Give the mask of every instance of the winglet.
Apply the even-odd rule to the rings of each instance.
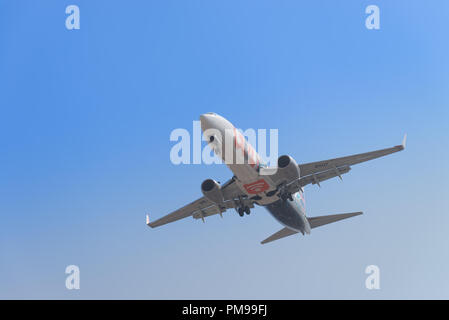
[[[146,216],[146,223],[149,227],[150,224],[150,221],[148,213]]]
[[[395,146],[394,148],[398,149],[398,151],[404,150],[406,146],[406,144],[407,134],[405,134],[402,141],[402,144],[400,145]]]
[[[407,134],[405,134],[403,139],[402,144],[403,149],[405,149],[406,145]]]

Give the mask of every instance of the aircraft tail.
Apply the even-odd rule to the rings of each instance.
[[[328,224],[352,217],[363,214],[363,212],[354,212],[350,213],[338,214],[323,216],[313,217],[307,218],[311,228],[315,228],[324,225]]]
[[[359,215],[363,214],[363,212],[354,212],[350,213],[338,214],[323,216],[313,217],[307,218],[311,228],[315,228],[324,225],[328,224]],[[263,244],[277,240],[298,233],[298,232],[289,228],[285,227],[261,242]]]
[[[269,237],[261,242],[261,244],[263,244],[277,240],[294,234],[299,233],[296,231],[286,227],[282,229]]]

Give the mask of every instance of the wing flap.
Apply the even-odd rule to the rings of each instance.
[[[289,228],[286,227],[275,233],[261,242],[261,244],[263,244],[277,240],[294,234],[297,234],[298,232]]]
[[[324,171],[316,174],[303,177],[292,182],[288,186],[288,191],[292,193],[297,192],[301,188],[311,183],[314,184],[318,184],[323,181],[342,175],[349,172],[352,169],[348,166],[344,166],[333,169]]]

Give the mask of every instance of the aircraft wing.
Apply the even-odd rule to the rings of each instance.
[[[320,185],[320,182],[336,177],[340,177],[351,170],[350,166],[356,164],[374,159],[400,151],[405,149],[406,136],[404,136],[403,144],[389,148],[343,157],[303,164],[299,164],[301,177],[287,184],[288,191],[291,193],[297,192],[310,183]]]
[[[301,177],[316,174],[323,171],[330,170],[344,166],[349,166],[381,157],[400,151],[405,149],[406,136],[405,134],[402,144],[389,148],[369,152],[343,157],[337,158],[321,161],[302,164],[299,164]]]
[[[202,197],[183,207],[159,219],[152,222],[149,221],[149,217],[147,214],[147,225],[153,228],[185,218],[191,216],[197,219],[206,217],[215,214],[220,214],[230,208],[234,208],[236,205],[234,200],[240,197],[247,197],[240,190],[233,179],[231,179],[222,186],[222,190],[224,198],[224,202],[220,206],[205,197]],[[251,208],[255,207],[251,200],[245,198],[241,200]]]

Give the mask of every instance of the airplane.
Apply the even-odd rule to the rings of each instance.
[[[401,145],[369,152],[314,162],[297,164],[294,158],[288,155],[283,155],[278,158],[277,167],[271,168],[264,164],[257,153],[240,132],[225,118],[213,112],[200,115],[201,129],[209,145],[216,155],[222,159],[233,173],[233,177],[223,184],[211,179],[206,179],[201,185],[202,197],[183,207],[150,223],[149,215],[145,215],[147,225],[153,228],[160,226],[191,216],[195,219],[200,219],[217,214],[221,216],[227,209],[235,209],[240,216],[249,215],[255,205],[264,206],[274,218],[284,227],[260,243],[264,244],[296,234],[310,234],[311,229],[362,214],[364,212],[355,212],[312,217],[306,216],[304,192],[303,188],[307,185],[314,184],[320,186],[320,182],[336,177],[342,179],[342,175],[348,173],[353,165],[405,150],[406,134]]]

